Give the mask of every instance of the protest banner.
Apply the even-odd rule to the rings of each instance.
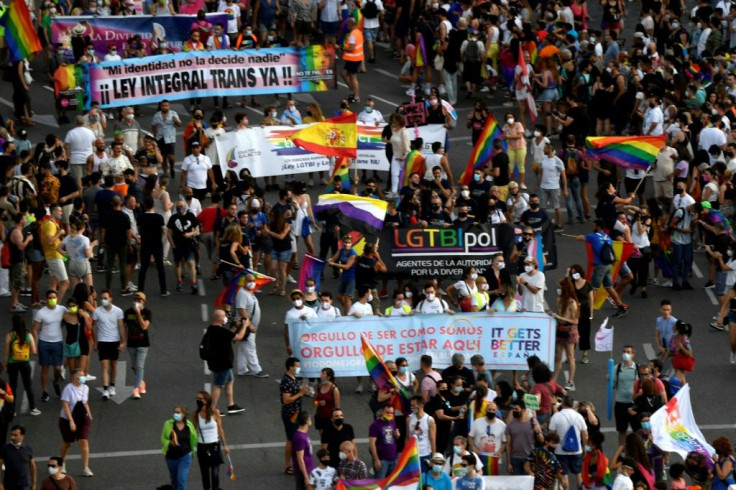
[[[526,358],[535,354],[545,363],[554,363],[555,339],[555,320],[548,315],[539,313],[500,314],[472,313],[453,315],[444,314],[392,317],[390,322],[380,317],[372,316],[360,318],[344,317],[332,320],[316,319],[289,323],[289,337],[294,355],[299,358],[302,375],[306,377],[318,377],[322,368],[331,367],[338,376],[364,376],[368,373],[361,348],[361,334],[365,335],[382,359],[407,358],[412,369],[418,368],[421,355],[426,354],[433,356],[433,366],[439,369],[451,365],[452,353],[463,353],[467,359],[476,353],[484,356],[488,369],[501,370],[527,370]]]
[[[200,97],[254,95],[325,91],[336,87],[335,56],[334,46],[313,45],[306,47],[268,48],[259,50],[186,52],[111,62],[103,62],[90,68],[90,88],[92,100],[98,100],[103,108],[156,103],[162,99],[177,100]]]
[[[663,451],[677,453],[684,459],[690,451],[696,451],[706,458],[711,458],[715,451],[702,434],[694,418],[691,405],[689,384],[685,384],[665,405],[661,407],[650,417],[652,437],[652,442]]]
[[[247,169],[253,177],[260,177],[276,175],[288,175],[318,171],[332,171],[332,164],[330,159],[322,155],[315,154],[294,145],[290,139],[291,135],[309,125],[290,126],[272,126],[229,132],[215,139],[216,146],[223,174],[230,170],[239,174],[241,170]],[[385,144],[381,139],[382,126],[358,124],[358,150],[356,162],[358,169],[389,170],[389,163],[385,155]],[[445,141],[446,129],[441,124],[419,127],[420,135],[425,141],[425,147],[422,151],[431,153],[431,141]],[[356,167],[352,163],[351,170]]]
[[[84,41],[88,38],[94,44],[96,56],[101,59],[107,54],[109,45],[115,45],[121,55],[127,40],[137,34],[141,37],[142,48],[149,54],[153,54],[159,41],[165,39],[170,50],[175,53],[180,52],[182,44],[189,39],[192,25],[197,21],[196,15],[171,15],[165,16],[135,15],[122,18],[117,16],[63,16],[51,17],[51,31],[52,45],[60,43],[67,57],[73,59],[73,49],[85,49],[83,43],[77,48],[73,39],[77,38]],[[227,24],[227,17],[225,13],[206,13],[206,21],[214,25],[218,23]]]
[[[484,482],[484,486],[485,490],[533,490],[534,486],[534,477],[529,475],[519,476],[497,476],[481,476]],[[416,482],[404,485],[390,485],[386,490],[416,490],[419,488]],[[452,489],[455,490],[458,477],[452,477]]]
[[[414,102],[410,103],[404,104],[401,107],[404,116],[405,126],[409,128],[416,126],[424,125],[426,121],[425,110],[425,106],[423,102]]]

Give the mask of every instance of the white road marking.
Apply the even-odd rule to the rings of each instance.
[[[208,361],[203,361],[204,374],[207,376],[208,376],[212,374],[208,367],[207,362]],[[204,334],[207,330],[207,328],[205,328],[204,327],[203,332]],[[209,383],[205,383],[205,386],[209,385]],[[205,388],[207,392],[208,391],[209,393],[209,389]]]
[[[206,295],[206,291],[205,289],[203,280],[200,277],[198,280],[198,289],[199,295],[203,297]]]
[[[130,385],[126,385],[127,365],[126,361],[118,361],[115,382],[116,395],[109,398],[119,405],[121,404],[131,397],[133,392],[134,386]],[[95,388],[101,395],[104,389],[103,387]]]
[[[368,97],[374,100],[376,100],[387,104],[393,107],[400,105],[396,103],[375,95],[371,94]]]
[[[651,343],[644,343],[643,346],[645,355],[647,360],[651,360],[657,358],[657,355]]]
[[[33,121],[44,125],[59,128],[58,124],[54,115],[34,115],[32,118]],[[1,97],[0,98],[0,104],[4,105],[8,107],[13,108],[13,103]]]
[[[398,74],[396,73],[392,73],[386,70],[378,68],[375,68],[370,71],[372,72],[376,72],[391,78],[393,79],[397,79],[398,78]]]
[[[718,301],[713,292],[712,288],[706,288],[705,291],[706,295],[708,296],[710,300],[713,305],[718,305]]]
[[[695,262],[693,262],[692,265],[692,270],[694,274],[697,278],[701,279],[704,277],[702,273]]]
[[[208,305],[204,303],[202,304],[201,305],[201,310],[202,322],[208,322],[209,320]]]
[[[448,140],[451,142],[457,142],[466,141],[470,142],[472,139],[472,137],[470,136],[460,136],[456,137],[452,137]]]

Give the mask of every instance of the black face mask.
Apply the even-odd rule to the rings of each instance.
[[[435,211],[439,211],[440,209],[440,205],[434,204],[436,205],[432,205],[432,210]]]
[[[333,423],[336,427],[340,427],[343,426],[344,420],[343,418],[338,418],[334,420]]]
[[[535,210],[540,208],[540,204],[538,203],[530,203],[529,205],[532,210]]]
[[[202,400],[196,400],[196,404],[199,411],[200,410],[204,407],[204,401]]]
[[[204,117],[202,115],[196,114],[195,116],[194,114],[194,119],[196,120],[200,120]]]
[[[678,194],[682,194],[684,190],[681,188],[675,188],[674,193],[680,195]]]
[[[650,102],[649,105],[650,108],[655,108],[656,104],[652,102]]]
[[[399,371],[391,371],[391,375],[393,376],[397,376],[398,372]]]
[[[467,212],[459,212],[458,215],[459,218],[463,218],[467,217]]]
[[[513,411],[512,413],[514,418],[518,419],[521,418],[522,414],[521,411]]]
[[[488,412],[486,415],[486,417],[490,420],[491,420],[495,419],[497,415],[496,414],[495,412]]]

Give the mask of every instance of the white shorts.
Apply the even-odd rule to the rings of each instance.
[[[46,259],[47,264],[49,273],[50,276],[55,278],[59,281],[64,281],[68,280],[68,275],[64,263],[62,259]]]
[[[69,260],[69,268],[68,275],[82,280],[85,276],[93,274],[90,265],[89,260]]]

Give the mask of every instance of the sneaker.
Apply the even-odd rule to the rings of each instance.
[[[445,85],[444,84],[440,84],[438,88],[439,94],[441,95],[445,95],[447,94]]]
[[[110,396],[109,390],[106,389],[103,391],[102,398],[105,401],[109,400]]]
[[[127,287],[121,291],[120,294],[121,296],[125,297],[130,296],[134,294],[134,291]]]
[[[415,91],[414,87],[410,87],[405,93],[406,95],[411,97],[415,95]]]
[[[147,392],[146,388],[146,384],[144,380],[142,380],[140,385],[139,392],[142,394],[146,394]]]
[[[39,409],[35,408],[28,412],[31,414],[29,415],[36,416],[41,415],[42,412]]]
[[[673,283],[672,280],[668,279],[664,280],[662,280],[659,284],[660,286],[665,288],[669,288],[673,287]]]
[[[526,184],[525,183],[521,183],[520,188],[524,190],[528,189],[527,188]]]
[[[730,355],[730,364],[734,365],[735,363],[736,365],[736,352],[731,352]]]
[[[43,402],[48,402],[50,398],[49,393],[44,391],[43,393],[42,391],[41,400]]]
[[[265,371],[261,371],[257,373],[254,376],[258,378],[268,378],[269,376],[269,374],[264,372]]]
[[[93,381],[97,379],[97,377],[88,373],[86,375],[86,381]]]
[[[709,280],[704,286],[704,289],[707,289],[714,288],[715,285],[714,282],[713,282]]]
[[[10,297],[11,295],[10,291],[6,290],[2,290],[1,292],[0,290],[0,297]]]
[[[709,326],[714,329],[720,331],[725,331],[726,329],[725,325],[720,324],[716,321],[714,322],[709,323]]]
[[[565,384],[564,388],[568,391],[575,391],[575,387],[574,383],[569,382]]]
[[[355,389],[355,393],[360,394],[362,394],[364,390],[362,385],[358,385]]]
[[[127,289],[131,290],[135,292],[139,291],[138,290],[138,287],[134,284],[131,282],[130,281],[127,285]]]
[[[589,362],[589,355],[586,351],[586,353],[584,353],[581,359],[581,363],[584,364],[588,364]]]
[[[227,413],[229,415],[230,415],[238,413],[245,411],[245,409],[241,407],[236,404],[232,404],[234,405],[228,406]]]
[[[308,388],[307,396],[311,398],[314,398],[316,394],[315,391],[314,387],[310,385]]]
[[[116,395],[116,391],[114,386],[110,386],[109,389],[109,393],[111,397]]]
[[[82,476],[89,477],[95,476],[88,466],[83,469]]]
[[[141,391],[137,388],[135,388],[133,389],[132,398],[135,399],[141,399],[140,392]]]
[[[648,298],[648,294],[646,290],[642,290],[641,294],[641,298],[643,299],[647,299]]]
[[[191,293],[195,295],[198,294],[198,285],[196,284],[192,284],[191,287]]]
[[[163,291],[160,294],[161,297],[166,297],[171,296],[171,293],[167,290]]]
[[[13,313],[22,313],[27,312],[28,308],[20,303],[18,303],[18,304],[10,308],[10,312]]]
[[[183,291],[183,283],[177,283],[176,290],[180,292]]]
[[[286,279],[286,282],[290,284],[295,284],[298,282],[290,275],[288,275]]]
[[[60,383],[53,383],[52,385],[55,393],[57,397],[60,397],[61,395],[61,388],[59,384]]]
[[[553,231],[554,229],[554,233],[560,233],[564,231],[564,229],[563,227],[559,225],[555,225]]]
[[[694,287],[688,282],[684,282],[682,286],[682,289],[685,290],[694,290]]]
[[[660,285],[659,279],[657,278],[651,278],[648,280],[648,284],[659,285]]]
[[[490,91],[489,87],[484,85],[480,90],[481,93],[486,93]]]
[[[629,312],[628,311],[625,307],[621,306],[620,306],[615,314],[613,314],[613,318],[617,318],[625,315]]]

